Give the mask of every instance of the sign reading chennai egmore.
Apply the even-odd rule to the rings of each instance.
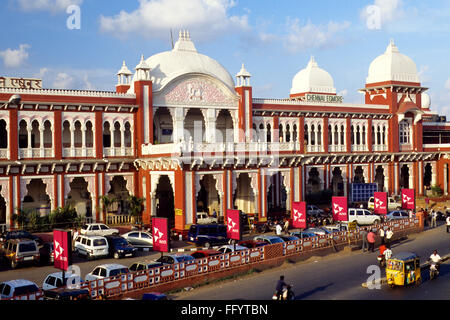
[[[332,197],[332,206],[333,220],[336,221],[348,221],[348,217],[347,212],[348,208],[347,207],[347,197]]]
[[[234,210],[228,209],[227,212],[227,238],[230,239],[237,240],[241,240],[241,234],[240,217],[239,210]]]
[[[165,252],[169,252],[170,251],[169,240],[168,219],[166,218],[153,218],[152,221],[152,225],[153,247],[153,251]]]
[[[53,230],[54,256],[54,267],[61,270],[67,271],[69,266],[71,265],[71,261],[70,257],[72,253],[71,246],[71,232],[62,230]]]
[[[402,201],[402,209],[413,210],[415,209],[415,194],[414,189],[402,189],[401,193]]]
[[[294,202],[292,203],[293,213],[293,228],[305,229],[307,227],[306,224],[306,202]]]

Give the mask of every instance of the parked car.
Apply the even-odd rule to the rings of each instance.
[[[40,256],[40,262],[43,264],[50,265],[54,264],[54,243],[52,242],[45,242],[42,247],[39,248]]]
[[[91,299],[90,294],[88,289],[79,289],[73,288],[75,289],[63,288],[59,288],[55,289],[49,290],[44,291],[44,299],[47,300],[57,300],[61,301],[80,300],[89,300]]]
[[[324,228],[320,227],[318,228],[309,228],[304,230],[304,232],[310,233],[314,233],[316,235],[324,235],[329,234],[332,232]]]
[[[284,240],[278,236],[270,235],[260,235],[254,237],[253,240],[258,241],[265,242],[268,244],[273,244],[280,243],[284,242]]]
[[[268,244],[268,243],[263,241],[249,240],[243,240],[238,242],[238,245],[248,248],[254,248],[264,246]]]
[[[401,207],[401,203],[397,202],[393,197],[388,197],[388,211],[400,209]],[[374,208],[374,197],[370,197],[367,203],[367,208],[373,210]]]
[[[59,288],[63,286],[63,277],[62,272],[57,272],[47,275],[47,276],[44,280],[42,285],[42,289],[45,290],[49,290]],[[65,285],[71,288],[79,288],[80,285],[83,281],[83,279],[78,275],[69,271],[64,273],[65,283]]]
[[[109,252],[109,248],[108,243],[106,238],[102,236],[91,236],[79,235],[75,240],[74,248],[76,252],[80,255],[85,256],[87,259],[104,257],[108,256]]]
[[[205,257],[217,255],[221,254],[221,252],[217,250],[211,249],[207,249],[203,250],[198,250],[190,254],[196,259],[203,258]]]
[[[291,241],[299,240],[299,237],[292,235],[280,235],[279,237],[284,241],[286,242]]]
[[[311,215],[316,216],[323,215],[324,213],[324,211],[316,206],[317,205],[307,205],[306,211],[307,209],[307,215]]]
[[[124,238],[135,247],[143,247],[147,248],[149,247],[153,247],[153,238],[151,233],[150,232],[142,231],[131,231],[122,235],[120,235]]]
[[[237,245],[236,246],[232,245],[223,245],[216,250],[220,251],[223,254],[229,253],[237,251],[246,250],[250,249],[248,248],[243,246]]]
[[[409,214],[407,211],[401,210],[396,210],[389,212],[386,216],[386,221],[398,219],[404,219],[409,218]]]
[[[359,225],[367,225],[378,224],[382,221],[381,220],[380,216],[374,214],[370,211],[366,209],[365,209],[352,208],[348,209],[348,221],[351,222],[355,222]]]
[[[117,259],[125,257],[133,257],[136,255],[137,249],[127,241],[127,240],[120,236],[114,235],[116,236],[106,236],[105,238],[107,239],[108,245],[109,255]]]
[[[154,261],[158,262],[163,263],[163,265],[179,263],[191,261],[195,260],[196,259],[192,256],[188,254],[179,253],[177,254],[172,254],[164,255],[156,260]]]
[[[99,279],[119,276],[123,274],[127,274],[129,273],[129,269],[125,266],[120,264],[104,264],[96,267],[89,273],[86,275],[85,280],[88,281],[98,280]]]
[[[83,225],[80,231],[81,235],[96,235],[101,236],[114,235],[119,234],[119,233],[118,229],[111,228],[104,224],[100,223],[90,223],[92,224],[87,224]]]
[[[9,231],[5,233],[0,236],[0,243],[3,243],[11,239],[24,239],[35,240],[38,246],[42,245],[43,243],[43,239],[38,236],[34,235],[27,231],[23,230],[15,230],[13,231]]]
[[[9,263],[12,269],[15,269],[18,265],[27,264],[31,263],[36,265],[39,264],[40,256],[39,250],[37,244],[35,240],[25,239],[10,239],[5,242],[3,247],[1,251],[1,257]]]
[[[298,231],[294,231],[289,234],[296,237],[298,237],[300,239],[308,238],[312,237],[316,237],[318,235],[312,232]]]
[[[141,261],[132,263],[129,267],[129,271],[131,272],[142,271],[158,267],[162,266],[163,264],[162,262],[158,262],[151,260],[153,261]]]
[[[197,212],[196,217],[196,223],[199,224],[205,224],[218,223],[218,219],[217,217],[215,218],[208,215],[208,213],[204,212]]]
[[[12,280],[0,283],[0,299],[9,299],[28,294],[36,294],[34,293],[42,292],[40,288],[35,283],[28,280],[22,279]]]
[[[144,293],[142,297],[142,300],[150,300],[154,301],[161,300],[168,300],[168,298],[165,294],[157,292],[152,292],[150,293]]]
[[[322,227],[324,228],[331,232],[336,232],[347,231],[348,229],[348,224],[346,223],[339,223],[341,224],[333,225],[329,225]]]
[[[191,225],[188,234],[188,241],[194,243],[198,246],[203,246],[207,248],[211,247],[213,245],[217,245],[227,243],[227,231],[225,225],[217,224],[198,224],[196,225]]]

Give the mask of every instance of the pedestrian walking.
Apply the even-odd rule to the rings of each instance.
[[[289,234],[289,219],[286,218],[285,220],[284,227],[284,232],[287,234]]]
[[[450,233],[450,215],[447,215],[446,222],[447,233]]]
[[[393,232],[391,228],[387,228],[389,229],[386,232],[385,239],[386,237],[386,245],[389,249],[391,246],[391,241],[394,233]]]
[[[369,245],[368,250],[369,251],[374,252],[375,240],[376,236],[372,229],[371,229],[367,235],[367,240]]]
[[[380,227],[379,232],[379,233],[381,240],[381,245],[384,245],[385,243],[385,232],[383,227]]]
[[[368,243],[367,238],[368,233],[366,229],[363,229],[361,233],[362,239],[362,251],[365,252],[368,247]]]
[[[431,225],[432,229],[433,227],[437,227],[437,213],[433,208],[431,211]]]
[[[277,220],[275,230],[276,231],[276,235],[279,236],[282,234],[282,228],[279,222]]]

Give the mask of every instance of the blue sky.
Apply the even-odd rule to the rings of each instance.
[[[314,56],[319,65],[333,76],[337,91],[348,103],[361,103],[364,97],[356,91],[364,86],[370,62],[385,51],[390,39],[394,39],[400,51],[415,60],[423,86],[429,87],[432,100],[432,110],[450,117],[450,2],[446,0],[428,2],[412,0],[344,0],[340,1],[322,0],[313,1],[291,0],[274,1],[261,0],[81,0],[3,0],[0,15],[0,75],[8,76],[38,77],[44,79],[44,87],[82,89],[113,90],[117,80],[115,75],[124,60],[131,71],[137,65],[141,54],[147,58],[157,53],[171,49],[170,31],[171,27],[176,41],[179,29],[188,29],[198,51],[217,60],[234,76],[240,69],[242,62],[251,74],[254,96],[263,98],[288,98],[293,76],[306,66],[310,56]],[[79,7],[81,15],[80,29],[69,29],[66,22],[72,15],[66,11],[71,4]]]

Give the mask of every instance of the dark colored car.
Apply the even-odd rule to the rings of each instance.
[[[190,255],[196,259],[202,258],[210,256],[218,255],[222,253],[221,252],[216,250],[211,249],[208,249],[204,250],[197,250]]]
[[[194,243],[198,246],[203,246],[207,248],[211,247],[212,245],[216,245],[223,244],[227,243],[227,231],[225,225],[217,224],[199,224],[195,225],[191,225],[188,234],[188,241]]]
[[[153,292],[149,293],[144,293],[142,297],[142,300],[168,300],[167,296],[165,294],[156,292]]]
[[[58,300],[63,301],[78,300],[90,300],[90,296],[89,291],[88,289],[75,289],[61,288],[57,288],[59,289],[45,290],[44,293],[44,299],[47,300]]]
[[[163,264],[164,265],[168,264],[172,264],[186,262],[191,261],[196,259],[190,255],[186,254],[168,254],[170,255],[165,255],[156,260],[156,262],[159,262]]]
[[[45,242],[41,248],[39,248],[40,256],[40,262],[43,264],[50,265],[54,264],[54,243],[52,242]]]
[[[280,235],[279,237],[283,239],[285,242],[299,240],[299,237],[292,235]]]
[[[251,249],[249,248],[255,248],[267,245],[269,244],[267,242],[252,240],[242,240],[244,241],[240,241],[239,240],[238,245]]]
[[[310,232],[295,231],[290,233],[291,235],[296,237],[300,239],[314,237],[318,236],[317,235],[317,234]]]
[[[125,257],[133,257],[136,255],[137,249],[132,245],[125,239],[120,236],[106,236],[109,248],[109,255],[115,257],[113,258],[117,259]]]
[[[43,244],[43,240],[39,237],[30,233],[30,232],[23,230],[15,230],[13,231],[9,231],[1,235],[0,240],[1,244],[11,239],[24,239],[35,240],[38,246],[40,246]]]

